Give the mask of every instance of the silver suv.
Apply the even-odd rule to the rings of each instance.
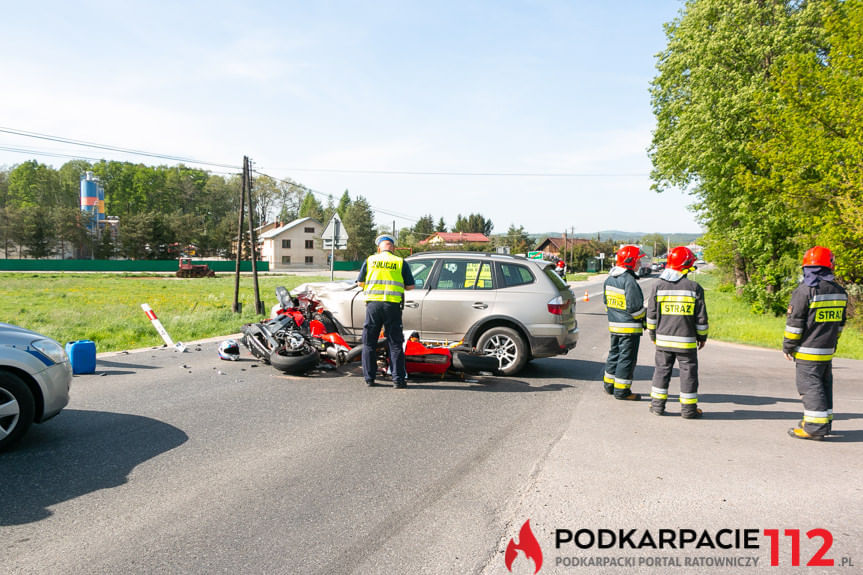
[[[519,372],[530,359],[565,354],[577,344],[578,334],[574,294],[555,272],[550,262],[509,255],[472,252],[424,252],[406,258],[416,282],[416,289],[406,292],[403,316],[404,329],[419,331],[422,341],[456,342],[461,340],[486,354],[498,357],[502,374],[509,375]],[[294,291],[310,290],[329,312],[339,332],[352,344],[360,343],[365,315],[365,300],[359,287],[336,283],[332,284],[305,284]]]

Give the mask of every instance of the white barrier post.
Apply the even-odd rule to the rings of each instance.
[[[141,307],[149,319],[156,330],[162,338],[167,346],[174,347],[177,351],[184,352],[186,347],[180,342],[174,343],[173,341],[150,306],[142,302]]]

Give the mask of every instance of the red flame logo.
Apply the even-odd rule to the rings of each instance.
[[[505,552],[505,563],[508,570],[512,573],[512,565],[519,552],[517,551],[522,551],[527,559],[533,560],[535,567],[535,574],[539,572],[541,568],[543,560],[542,551],[539,544],[530,527],[528,519],[523,525],[520,530],[518,538],[519,542],[517,544],[514,539],[510,539]]]

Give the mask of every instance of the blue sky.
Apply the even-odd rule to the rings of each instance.
[[[655,54],[665,46],[662,24],[675,18],[682,4],[677,0],[600,2],[572,1],[378,2],[127,2],[117,1],[41,2],[39,11],[22,2],[5,7],[0,60],[0,126],[127,148],[238,166],[247,154],[262,173],[295,180],[337,199],[346,189],[384,211],[375,215],[378,224],[406,226],[427,213],[454,225],[457,214],[482,213],[502,233],[513,223],[535,233],[574,229],[577,234],[612,228],[649,232],[696,232],[700,229],[683,192],[652,193],[646,151],[654,124],[647,87],[655,72]],[[0,147],[150,163],[170,163],[0,133]],[[68,159],[0,150],[0,165],[9,166],[34,157],[57,167]]]

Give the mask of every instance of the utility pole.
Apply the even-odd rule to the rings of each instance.
[[[239,216],[235,271],[234,294],[232,309],[233,313],[242,313],[242,306],[239,302],[238,297],[239,293],[240,271],[242,254],[244,214],[245,204],[246,201],[245,196],[247,181],[247,157],[244,156],[242,185],[241,188],[241,198],[239,206]]]
[[[247,194],[249,217],[250,248],[251,256],[251,264],[253,276],[253,281],[255,304],[255,310],[258,315],[264,315],[263,304],[260,299],[258,279],[256,264],[257,256],[257,245],[255,229],[252,193],[252,175],[251,162],[248,157],[244,157],[245,163],[244,172],[247,178],[248,196]]]

